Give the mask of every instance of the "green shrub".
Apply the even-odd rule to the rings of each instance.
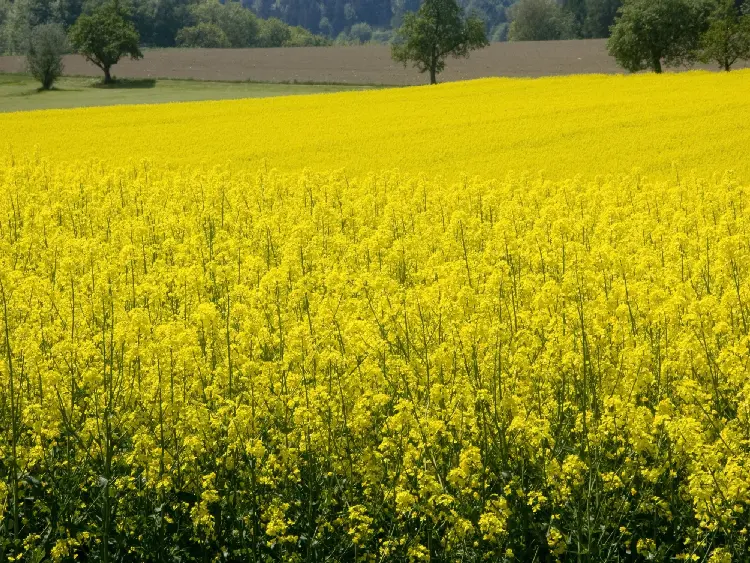
[[[490,41],[495,42],[501,42],[508,41],[509,23],[501,23],[493,28],[490,34]]]
[[[334,40],[334,44],[339,46],[344,45],[352,45],[352,39],[346,31],[341,31]]]
[[[512,41],[539,41],[569,39],[574,38],[574,21],[572,15],[561,7],[555,0],[521,0],[510,9],[512,22],[508,32],[508,39]]]
[[[286,44],[292,39],[292,33],[289,26],[282,21],[276,18],[271,18],[267,20],[261,20],[260,27],[258,46],[263,47],[280,47]]]
[[[225,33],[218,25],[211,23],[200,23],[195,26],[186,27],[179,30],[176,36],[176,44],[181,47],[196,48],[225,48],[230,47],[230,43]]]
[[[370,25],[366,23],[359,23],[352,25],[350,30],[349,35],[353,42],[361,44],[367,43],[372,40],[373,31]]]
[[[381,29],[377,29],[372,31],[371,43],[384,44],[390,44],[393,38],[393,33],[391,30]]]
[[[28,72],[41,83],[41,89],[49,90],[57,79],[62,75],[64,67],[63,62],[63,55],[68,49],[67,35],[61,25],[55,24],[46,24],[34,28],[31,33],[26,59]]]
[[[258,19],[253,12],[243,6],[240,2],[228,1],[222,4],[216,0],[195,4],[191,11],[196,23],[196,27],[201,24],[211,24],[219,28],[225,36],[229,45],[220,45],[236,48],[242,48],[254,46],[257,42],[260,29],[260,25]],[[215,36],[215,32],[211,32]]]
[[[319,25],[319,30],[320,34],[330,37],[333,35],[333,27],[329,19],[325,16],[320,19]]]
[[[27,2],[19,1],[9,3],[7,2],[0,2],[0,44],[0,53],[11,55],[25,54],[30,40],[31,32],[31,27],[29,23],[29,6]]]
[[[331,41],[326,37],[319,35],[315,35],[305,28],[298,26],[290,27],[290,37],[284,44],[284,46],[300,47],[309,46],[323,46],[330,45]]]

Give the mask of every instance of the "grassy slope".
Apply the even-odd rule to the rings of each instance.
[[[0,74],[0,112],[7,112],[59,108],[169,102],[252,98],[368,89],[363,86],[248,83],[249,82],[221,82],[178,80],[134,80],[122,82],[114,87],[100,87],[95,78],[65,77],[58,82],[54,91],[39,92],[35,81],[27,76],[19,75]]]

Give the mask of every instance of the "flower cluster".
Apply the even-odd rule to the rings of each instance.
[[[0,173],[0,553],[6,560],[201,561],[532,561],[625,559],[739,561],[747,558],[750,497],[750,190],[730,176],[649,184],[636,176],[609,180],[549,182],[541,176],[520,175],[489,182],[465,179],[452,183],[384,172],[354,179],[341,174],[244,172],[226,166],[207,171],[98,164],[55,165],[35,160],[8,163]]]

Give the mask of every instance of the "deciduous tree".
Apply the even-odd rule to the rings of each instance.
[[[230,47],[237,48],[251,47],[258,43],[259,25],[258,20],[251,10],[244,7],[240,2],[232,1],[221,3],[217,0],[210,0],[195,5],[191,10],[198,23],[212,24],[218,27],[225,35]]]
[[[396,39],[392,48],[392,58],[406,66],[410,61],[422,72],[429,72],[431,84],[437,84],[437,75],[445,68],[445,61],[448,56],[459,57],[468,57],[470,51],[488,46],[484,22],[474,15],[465,17],[461,8],[455,0],[425,0],[417,12],[405,14],[403,24],[396,34]]]
[[[88,60],[101,69],[104,73],[104,83],[112,83],[111,69],[122,57],[127,56],[133,59],[143,58],[139,46],[139,35],[133,23],[127,19],[118,2],[114,1],[100,6],[89,15],[83,14],[70,29],[70,40],[76,50]]]
[[[750,59],[750,16],[741,14],[739,9],[734,0],[720,0],[719,4],[711,17],[708,29],[701,38],[701,61],[707,63],[716,61],[723,70],[728,71],[737,61]]]
[[[508,39],[512,41],[536,41],[569,39],[574,36],[574,18],[571,12],[565,10],[554,0],[521,0],[510,9],[512,22],[510,26]]]
[[[622,5],[622,0],[586,0],[586,17],[584,21],[583,32],[583,36],[591,38],[605,38],[610,36],[610,29],[616,18],[619,10]]]
[[[57,24],[44,24],[37,27],[32,31],[27,54],[27,68],[30,74],[41,83],[41,89],[49,90],[57,79],[63,74],[63,56],[68,47],[67,37],[61,25]]]
[[[177,45],[181,47],[192,48],[228,48],[230,44],[224,31],[217,24],[201,22],[195,26],[185,27],[178,31],[176,38]]]
[[[284,22],[277,18],[270,18],[261,22],[258,40],[258,46],[263,47],[281,47],[291,39],[291,30]]]
[[[661,74],[663,65],[670,66],[678,66],[693,63],[697,57],[701,34],[707,27],[708,6],[703,0],[625,0],[614,26],[607,45],[609,53],[617,60],[618,64],[627,70],[633,72],[649,69]]]

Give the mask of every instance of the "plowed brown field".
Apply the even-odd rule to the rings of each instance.
[[[141,61],[122,60],[114,69],[115,75],[122,78],[172,78],[210,80],[274,82],[322,82],[364,84],[410,85],[426,83],[427,77],[411,67],[404,68],[391,60],[389,46],[348,46],[342,47],[281,48],[271,49],[164,49],[146,50]],[[623,72],[607,54],[605,39],[566,41],[496,43],[485,49],[474,53],[467,59],[449,59],[446,70],[438,77],[442,82],[494,76],[533,77],[556,75]],[[65,61],[67,75],[94,76],[101,74],[99,70],[79,56],[71,55]],[[23,72],[23,57],[0,57],[0,72]]]

